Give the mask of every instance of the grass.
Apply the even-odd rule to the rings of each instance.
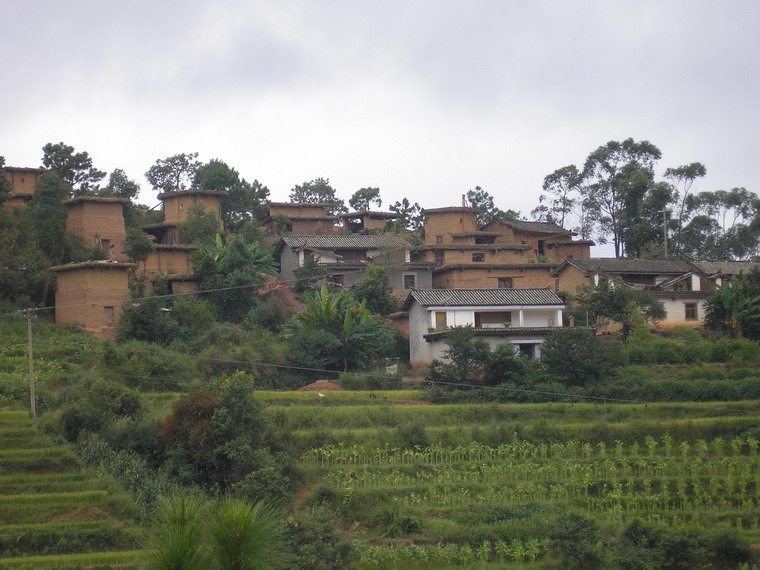
[[[9,570],[14,569],[54,569],[100,567],[117,567],[125,569],[142,568],[143,551],[106,552],[45,556],[36,556],[5,558],[0,558],[0,568]]]

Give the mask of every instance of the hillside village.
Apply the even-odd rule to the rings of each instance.
[[[215,175],[181,183],[169,176],[155,184],[160,208],[136,204],[137,187],[123,176],[105,188],[87,186],[88,165],[75,189],[71,171],[3,166],[1,237],[0,390],[0,568],[186,568],[190,559],[205,568],[381,569],[408,568],[668,568],[747,569],[760,561],[760,399],[760,263],[752,261],[758,237],[733,240],[738,255],[715,261],[658,248],[659,219],[649,224],[646,244],[627,234],[626,250],[655,252],[646,256],[593,257],[591,234],[568,229],[554,219],[524,220],[514,212],[482,208],[490,197],[479,188],[449,207],[427,208],[400,202],[383,211],[370,209],[380,190],[365,187],[349,212],[329,200],[271,202],[259,182],[247,183],[216,160],[193,168]],[[224,557],[243,544],[260,564],[247,566]],[[756,231],[759,222],[749,208],[744,229]],[[227,191],[211,183],[222,178],[236,180]]]
[[[590,258],[590,247],[595,244],[554,223],[495,218],[482,227],[477,224],[477,213],[462,197],[462,205],[424,210],[424,224],[418,233],[402,235],[391,230],[397,213],[369,210],[330,215],[328,204],[271,202],[261,228],[262,241],[273,248],[282,281],[269,287],[295,286],[299,269],[312,260],[321,271],[320,280],[334,287],[350,288],[364,280],[368,264],[384,267],[392,294],[404,302],[402,311],[386,315],[396,328],[410,337],[412,366],[422,367],[443,354],[446,327],[471,326],[493,346],[509,342],[527,356],[540,357],[540,345],[549,330],[565,325],[562,315],[566,299],[582,285],[596,285],[605,278],[635,289],[650,291],[665,307],[666,316],[653,324],[662,331],[677,326],[703,328],[706,297],[734,275],[752,270],[754,262],[691,261],[671,259]],[[125,252],[126,229],[123,210],[129,199],[81,195],[66,199],[66,230],[105,252],[104,259],[56,266],[55,323],[76,323],[97,337],[114,340],[123,305],[130,300],[130,279],[152,280],[162,276],[170,294],[191,294],[198,291],[198,278],[193,269],[193,254],[198,248],[179,229],[189,216],[207,213],[217,221],[219,231],[225,230],[221,215],[225,191],[193,189],[159,193],[162,221],[140,226],[154,246],[145,258],[134,263]],[[34,199],[35,186],[45,169],[4,167],[11,189],[4,206],[9,211],[24,207]],[[439,290],[425,302],[421,291]],[[602,332],[616,331],[615,323],[604,325]],[[498,290],[514,290],[506,297]]]

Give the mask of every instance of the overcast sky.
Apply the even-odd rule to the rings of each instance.
[[[117,3],[100,0],[3,0],[0,154],[9,166],[39,166],[44,143],[62,141],[90,154],[100,170],[123,169],[143,186],[139,201],[153,206],[156,195],[142,175],[157,159],[184,152],[198,152],[202,161],[220,157],[249,180],[257,179],[269,187],[273,201],[285,201],[292,186],[317,177],[328,178],[344,200],[362,186],[380,187],[384,208],[405,196],[427,208],[458,205],[462,194],[478,185],[494,195],[499,208],[519,210],[526,218],[536,205],[544,176],[563,166],[582,163],[590,151],[610,140],[648,139],[662,150],[661,169],[701,160],[709,172],[696,190],[729,189],[738,185],[760,193],[760,64],[760,3],[755,0],[503,1],[144,0]]]

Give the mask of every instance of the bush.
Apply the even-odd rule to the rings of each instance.
[[[542,361],[547,364],[554,373],[565,382],[574,386],[586,386],[595,384],[607,376],[614,367],[624,364],[624,355],[618,343],[605,341],[589,330],[577,328],[563,328],[550,333],[542,347]]]
[[[337,525],[329,510],[323,507],[316,507],[306,511],[297,512],[285,520],[284,536],[291,555],[291,567],[295,569],[312,570],[310,569],[337,570],[354,567],[356,553],[352,542],[343,538],[337,529]]]
[[[387,538],[408,537],[408,535],[418,533],[422,528],[422,520],[410,509],[402,507],[399,504],[395,503],[390,506],[381,508],[379,512],[373,517],[373,524],[378,527],[383,537]]]

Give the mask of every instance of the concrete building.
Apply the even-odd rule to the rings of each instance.
[[[401,310],[408,312],[408,324],[410,348],[410,362],[413,367],[424,367],[434,359],[441,359],[448,346],[444,343],[450,328],[458,326],[472,326],[478,339],[487,342],[492,349],[501,344],[508,343],[530,358],[540,358],[540,348],[548,334],[556,328],[562,326],[562,312],[565,306],[561,299],[549,289],[480,289],[472,290],[450,289],[432,289],[411,291]]]

